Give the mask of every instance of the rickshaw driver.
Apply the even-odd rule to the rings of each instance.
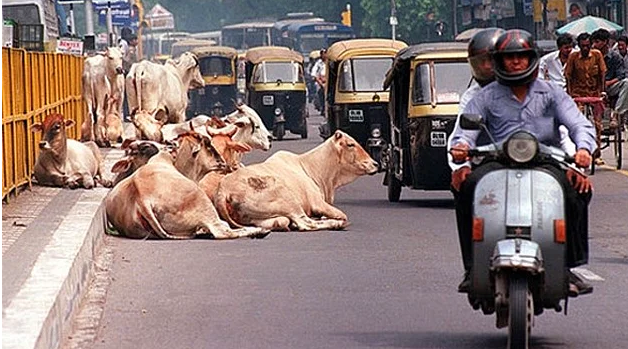
[[[591,154],[596,147],[595,132],[593,126],[578,109],[572,99],[559,87],[537,78],[539,59],[531,34],[523,30],[514,29],[506,32],[498,38],[493,55],[494,72],[497,81],[490,84],[477,93],[464,110],[465,113],[479,114],[484,117],[487,127],[496,142],[501,142],[514,132],[523,128],[535,135],[543,143],[560,146],[559,124],[565,125],[574,139],[578,149],[574,157],[576,166],[587,167],[591,164]],[[565,192],[568,239],[567,266],[571,268],[588,263],[588,204],[591,198],[591,185],[587,178],[572,169],[563,172],[556,169],[549,169],[560,174]],[[452,173],[452,187],[459,192],[459,199],[456,205],[457,214],[464,218],[458,221],[459,234],[463,252],[472,250],[472,205],[474,188],[480,178],[485,174],[502,166],[494,162],[487,162],[477,167],[472,171],[469,163]],[[472,130],[462,130],[457,124],[449,143],[454,162],[462,163],[468,160],[468,150],[475,146],[480,131]],[[573,296],[592,292],[594,288],[570,272],[569,277],[569,293]],[[466,269],[463,282],[459,286],[459,292],[468,292],[470,285],[469,269]],[[463,256],[466,268],[470,264],[471,256]]]

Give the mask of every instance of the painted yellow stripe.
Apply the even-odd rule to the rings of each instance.
[[[626,176],[628,176],[628,171],[626,170],[621,169],[617,170],[615,166],[605,165],[599,165],[595,167],[597,167],[605,169],[610,170],[617,172]]]
[[[268,83],[264,84],[254,84],[253,90],[257,92],[266,91],[306,91],[306,87],[304,83],[298,83],[294,84],[290,83],[283,83],[279,84],[275,83]]]

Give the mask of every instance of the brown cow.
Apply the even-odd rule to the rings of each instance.
[[[174,164],[175,168],[181,172],[186,177],[198,183],[207,173],[213,171],[223,171],[226,167],[226,163],[222,157],[213,146],[211,138],[195,132],[189,132],[179,136],[175,142],[177,145],[177,155]]]
[[[352,182],[361,175],[377,173],[378,165],[352,137],[338,130],[334,136],[312,150],[300,155],[282,151],[276,153],[264,162],[244,167],[224,177],[220,183],[214,199],[216,207],[222,218],[234,226],[249,224],[273,230],[286,230],[293,228],[300,230],[342,229],[348,225],[346,214],[333,206],[335,189]],[[323,217],[319,221],[311,217]]]
[[[106,142],[116,142],[121,143],[124,131],[121,114],[118,106],[120,103],[119,98],[122,98],[124,96],[116,97],[106,96],[105,99],[106,107],[104,123],[104,132]]]
[[[165,148],[165,145],[156,142],[148,141],[138,141],[130,139],[125,139],[121,146],[121,149],[125,150],[125,156],[116,162],[110,171],[117,174],[113,182],[113,186],[117,185],[119,182],[133,174],[137,169],[146,164],[151,157],[157,154],[160,150]]]
[[[105,200],[107,219],[114,229],[122,235],[131,238],[187,239],[199,236],[206,236],[218,239],[230,239],[243,237],[260,238],[264,237],[268,234],[267,230],[251,227],[239,229],[231,229],[220,220],[213,204],[196,183],[184,176],[174,167],[172,154],[162,150],[130,176],[123,180],[110,191]]]
[[[75,124],[73,120],[65,120],[61,114],[49,114],[42,123],[36,123],[31,126],[31,132],[42,132],[42,139],[39,143],[40,153],[35,163],[34,175],[38,183],[42,185],[73,188],[82,187],[89,189],[93,188],[97,182],[106,187],[111,187],[111,181],[103,178],[102,158],[97,145],[93,142],[82,143],[72,139],[67,139],[66,128]]]

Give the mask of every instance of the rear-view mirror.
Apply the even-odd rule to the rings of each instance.
[[[473,130],[478,130],[480,129],[483,122],[482,116],[478,114],[472,114],[466,113],[461,115],[460,120],[460,126],[462,129]]]

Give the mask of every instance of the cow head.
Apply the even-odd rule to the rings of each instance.
[[[272,135],[265,126],[261,118],[255,110],[244,104],[236,105],[236,110],[225,118],[231,123],[238,121],[243,125],[233,137],[234,140],[248,144],[252,148],[267,151],[271,148]]]
[[[40,150],[66,149],[67,145],[66,127],[70,127],[74,125],[74,121],[69,119],[64,119],[61,114],[50,114],[45,117],[42,123],[35,123],[29,128],[33,132],[42,132],[42,138],[39,144]]]
[[[378,172],[378,163],[371,158],[370,156],[357,141],[347,134],[338,130],[334,134],[328,141],[333,143],[333,146],[338,156],[339,167],[345,170],[349,174],[358,176],[367,174],[372,175]]]
[[[235,124],[226,125],[220,128],[215,128],[209,125],[215,124],[217,120],[209,120],[206,126],[206,129],[211,138],[211,145],[215,148],[225,161],[229,170],[234,170],[240,167],[241,154],[251,151],[253,149],[248,145],[242,142],[234,141],[232,138],[241,126],[241,124],[236,122]]]
[[[212,144],[210,138],[204,135],[194,132],[190,132],[179,135],[175,142],[178,144],[177,151],[177,155],[174,164],[179,171],[187,177],[197,182],[208,173],[212,171],[221,170],[225,168],[225,161]]]
[[[150,158],[157,154],[157,153],[166,146],[157,142],[147,141],[142,141],[127,139],[122,144],[121,149],[125,150],[125,156],[113,165],[111,172],[117,174],[114,182],[114,186],[122,180],[128,177],[136,171],[140,167],[146,164]]]
[[[167,109],[160,107],[151,113],[147,111],[141,110],[136,111],[131,117],[133,123],[139,133],[139,138],[157,142],[161,142],[163,137],[161,130],[162,126],[167,122]]]
[[[189,52],[185,52],[176,60],[172,63],[175,67],[180,76],[185,87],[189,89],[202,88],[205,84],[200,70],[198,58],[195,54]]]
[[[104,55],[106,59],[107,73],[110,76],[116,74],[123,74],[124,70],[122,64],[123,59],[123,54],[121,50],[117,47],[108,47],[105,52]]]

